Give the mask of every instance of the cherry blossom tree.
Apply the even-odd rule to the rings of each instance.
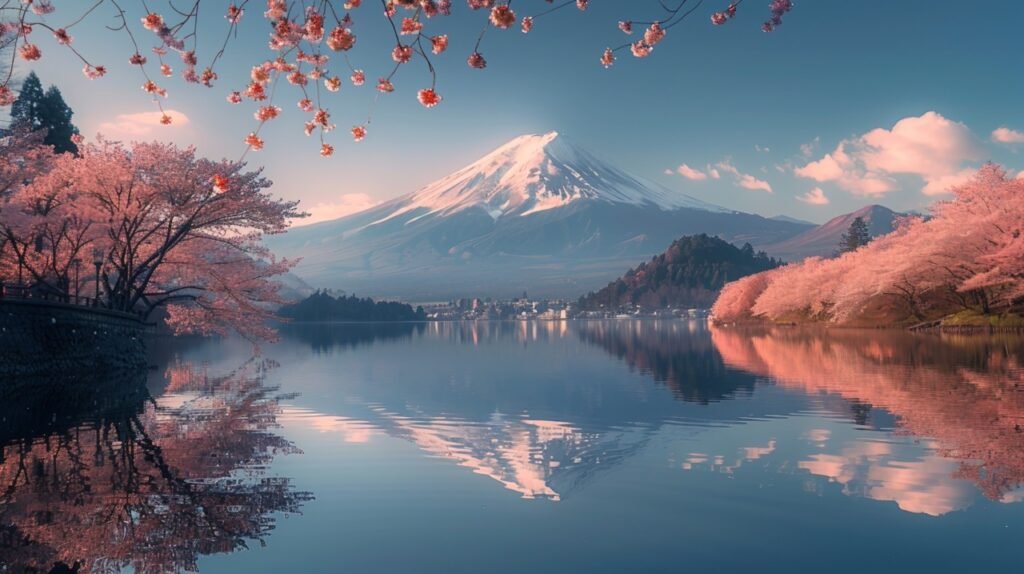
[[[938,205],[935,210],[937,216],[933,225],[940,234],[950,238],[947,252],[958,254],[958,269],[963,280],[959,283],[958,290],[968,294],[974,293],[986,311],[994,307],[1018,306],[1024,297],[1024,181],[1019,178],[1009,178],[1004,170],[991,163],[982,168],[974,179],[954,189],[955,199]]]
[[[1003,169],[989,163],[968,183],[952,189],[954,198],[934,205],[932,218],[909,217],[900,223],[895,231],[860,248],[833,259],[814,258],[726,286],[715,306],[716,316],[726,321],[744,317],[758,317],[774,321],[787,319],[818,320],[840,323],[856,322],[874,309],[896,302],[905,320],[935,319],[965,309],[985,314],[1020,311],[1024,302],[1024,180],[1009,178]]]
[[[9,198],[28,181],[32,180],[49,169],[54,157],[52,149],[42,145],[44,133],[39,132],[33,133],[18,129],[0,141],[0,196],[0,201]],[[23,267],[19,264],[18,245],[11,243],[6,234],[0,233],[0,278],[5,278],[9,281],[13,278],[21,279],[24,275]],[[11,224],[11,218],[21,215],[1,210],[3,220]],[[0,203],[0,210],[5,208]]]
[[[447,50],[450,41],[442,22],[456,10],[453,0],[238,0],[234,2],[150,0],[139,18],[123,0],[95,0],[64,3],[59,11],[54,0],[0,0],[0,49],[10,48],[9,71],[0,78],[0,105],[9,105],[15,100],[11,82],[14,61],[35,62],[52,51],[81,61],[86,77],[97,80],[108,72],[105,63],[95,62],[74,42],[74,34],[79,28],[106,26],[115,34],[123,35],[126,48],[123,62],[138,69],[143,91],[151,96],[159,110],[169,91],[164,82],[178,69],[185,83],[214,87],[226,52],[241,27],[259,26],[261,3],[263,20],[269,24],[268,57],[252,62],[250,82],[223,94],[234,105],[249,100],[256,106],[257,127],[243,139],[249,151],[262,149],[261,127],[281,114],[275,100],[279,85],[288,84],[295,88],[297,106],[309,115],[304,131],[319,136],[321,155],[330,156],[335,150],[323,136],[334,128],[326,97],[347,82],[356,87],[365,85],[368,74],[352,63],[358,38],[374,31],[365,22],[377,18],[385,19],[394,43],[386,57],[390,65],[374,84],[380,96],[394,91],[396,75],[413,60],[421,61],[429,73],[431,83],[415,92],[419,102],[428,109],[442,103],[434,61]],[[620,52],[628,52],[637,58],[646,58],[662,43],[671,29],[705,9],[712,25],[723,25],[732,20],[744,0],[707,0],[720,9],[706,8],[704,0],[661,0],[647,3],[623,2],[623,20],[608,23],[611,45],[595,57],[595,63],[611,68]],[[529,10],[510,0],[467,0],[465,9],[481,12],[481,28],[463,43],[473,47],[466,55],[468,67],[486,69],[483,47],[487,35],[519,28],[523,34],[566,9],[588,10],[589,0],[532,0]],[[793,6],[792,0],[770,0],[762,31],[774,31]],[[203,22],[212,17],[223,21],[223,36],[199,48],[201,15]],[[350,130],[355,142],[367,137],[370,115]],[[647,20],[633,20],[625,13],[648,14]],[[173,118],[164,112],[161,122],[170,124]],[[107,25],[111,16],[116,25]]]
[[[193,150],[157,143],[137,143],[130,146],[104,141],[82,146],[79,158],[65,153],[57,157],[45,150],[8,145],[0,155],[0,175],[10,182],[0,196],[0,235],[5,240],[0,251],[2,277],[8,282],[24,281],[46,292],[68,297],[79,294],[69,287],[70,268],[97,257],[102,263],[98,277],[105,295],[96,303],[114,310],[148,315],[165,308],[167,323],[178,333],[224,333],[232,329],[252,339],[272,338],[274,332],[266,325],[273,305],[281,303],[274,277],[286,272],[294,262],[274,258],[261,244],[262,235],[284,232],[290,219],[302,217],[294,202],[281,201],[268,194],[270,183],[257,171],[245,171],[244,163],[199,159]]]
[[[732,322],[752,319],[752,308],[758,299],[769,285],[776,270],[772,270],[747,276],[726,284],[715,302],[711,311],[716,320],[722,322]]]

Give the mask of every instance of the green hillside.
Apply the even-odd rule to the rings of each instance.
[[[663,253],[631,270],[599,291],[590,293],[579,300],[580,307],[585,310],[615,309],[634,306],[652,309],[671,307],[710,307],[720,290],[726,283],[742,277],[777,267],[782,262],[768,257],[764,252],[757,252],[747,243],[741,248],[717,238],[702,234],[679,238]]]

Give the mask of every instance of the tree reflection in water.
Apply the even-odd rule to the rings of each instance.
[[[770,378],[783,387],[811,394],[826,393],[843,397],[866,409],[868,405],[884,409],[896,416],[898,432],[934,441],[936,455],[956,462],[953,477],[970,480],[990,499],[1012,502],[1024,483],[1024,339],[1018,336],[966,337],[925,337],[898,332],[841,330],[815,331],[781,328],[756,330],[713,328],[711,334],[714,344],[728,366]],[[843,462],[820,458],[800,464],[806,468],[833,467]]]
[[[310,495],[295,491],[289,479],[269,476],[266,468],[277,455],[296,452],[294,445],[274,433],[281,397],[264,381],[271,362],[254,360],[225,375],[213,375],[189,363],[175,362],[165,373],[169,387],[156,399],[146,391],[146,373],[86,374],[6,385],[0,409],[4,422],[0,429],[0,563],[6,572],[47,572],[55,562],[82,563],[81,572],[115,572],[128,567],[137,573],[195,571],[200,555],[232,551],[264,538],[274,527],[276,513],[296,513]]]
[[[704,333],[704,326],[694,321],[664,320],[644,320],[627,322],[587,321],[578,323],[577,332],[583,341],[600,347],[610,354],[623,361],[631,368],[650,376],[658,383],[666,386],[676,399],[703,404],[727,400],[738,395],[749,395],[754,389],[754,378],[726,366],[712,342]]]
[[[318,323],[286,324],[280,329],[284,335],[308,343],[316,354],[329,354],[336,350],[354,349],[362,345],[368,345],[380,340],[403,340],[422,334],[426,329],[426,323],[402,322],[393,323]]]

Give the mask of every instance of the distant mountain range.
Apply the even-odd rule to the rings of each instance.
[[[315,287],[341,289],[350,293],[424,301],[476,295],[513,296],[528,290],[532,295],[573,298],[607,283],[641,260],[659,253],[681,236],[707,233],[738,245],[748,242],[757,247],[783,243],[813,228],[809,224],[728,210],[629,174],[553,132],[518,137],[472,164],[424,188],[359,213],[331,221],[296,228],[268,240],[268,245],[277,255],[303,258],[294,273]]]
[[[772,217],[770,219],[787,222],[810,226],[815,226],[815,224],[811,222],[804,220],[780,214]]]
[[[797,261],[812,256],[830,257],[836,252],[843,234],[847,232],[855,219],[860,216],[867,224],[870,234],[874,237],[886,234],[892,231],[899,214],[881,205],[870,205],[853,212],[838,216],[819,226],[807,230],[800,234],[780,242],[764,245],[763,249],[770,255],[789,261]]]

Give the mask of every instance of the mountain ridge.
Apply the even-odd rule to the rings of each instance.
[[[762,248],[771,255],[789,261],[797,261],[810,256],[828,257],[833,255],[838,248],[842,235],[848,231],[851,224],[858,216],[864,220],[872,237],[886,234],[892,231],[900,214],[879,204],[871,204],[854,211],[834,217],[827,222],[781,242],[766,245]]]
[[[520,294],[524,289],[540,295],[573,297],[608,282],[642,258],[658,254],[680,236],[706,232],[734,243],[749,242],[757,246],[782,241],[809,229],[808,225],[766,218],[723,208],[635,176],[585,150],[555,132],[517,137],[472,163],[420,189],[343,218],[291,229],[288,233],[268,239],[267,244],[278,256],[303,258],[294,272],[317,288],[336,288],[368,295],[424,300],[481,295],[499,296]]]

